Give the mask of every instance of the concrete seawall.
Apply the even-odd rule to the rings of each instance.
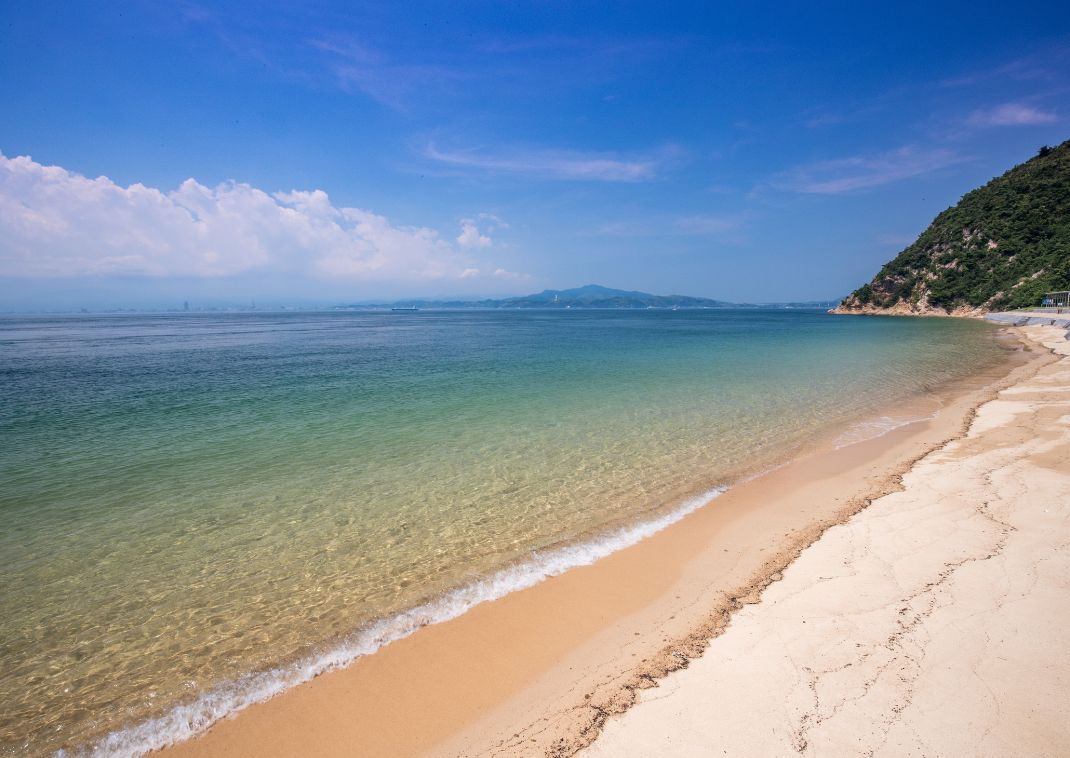
[[[997,312],[985,314],[985,319],[994,322],[1016,326],[1034,326],[1038,325],[1059,327],[1067,330],[1066,338],[1070,341],[1070,313],[1047,313],[1035,311],[1020,311],[1018,312]]]

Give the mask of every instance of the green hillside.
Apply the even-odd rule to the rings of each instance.
[[[940,214],[915,242],[882,268],[875,278],[845,299],[838,310],[842,312],[894,309],[898,312],[922,312],[984,309],[999,310],[1039,304],[1042,292],[1070,289],[1070,140],[1054,148],[1042,148],[1036,156],[964,196],[958,204]]]

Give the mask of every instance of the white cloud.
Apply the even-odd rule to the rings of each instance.
[[[570,151],[518,149],[494,152],[471,150],[443,150],[430,143],[422,152],[425,158],[460,168],[481,170],[496,173],[516,174],[548,179],[616,182],[634,182],[654,180],[677,150],[669,148],[650,154],[627,156],[611,154]]]
[[[816,194],[839,194],[876,187],[932,172],[961,162],[966,159],[949,149],[920,149],[914,146],[905,146],[893,151],[819,162],[798,167],[779,176],[773,183],[774,187],[797,192]]]
[[[455,240],[461,248],[471,249],[488,248],[492,246],[493,242],[491,235],[495,231],[509,228],[508,224],[496,215],[488,213],[479,213],[476,218],[465,218],[460,220],[461,232]]]
[[[1055,122],[1058,118],[1054,113],[1046,112],[1030,106],[1019,103],[1006,103],[995,107],[974,111],[968,119],[969,123],[974,126],[1009,126],[1046,124]]]
[[[486,248],[492,246],[492,241],[490,237],[482,233],[477,225],[476,221],[472,219],[461,219],[461,232],[456,239],[457,243],[464,248]]]
[[[228,182],[210,188],[190,178],[172,192],[134,184],[124,188],[105,177],[91,179],[55,166],[44,166],[27,157],[9,158],[0,153],[0,276],[57,277],[116,275],[219,277],[262,271],[335,279],[406,282],[471,278],[482,269],[472,253],[443,239],[433,228],[394,226],[386,217],[358,208],[334,206],[323,190],[268,193],[247,184]],[[482,270],[493,270],[493,264],[483,262]]]
[[[501,229],[509,229],[509,224],[499,217],[493,214],[484,212],[478,214],[478,218],[483,221],[492,226],[492,228]]]

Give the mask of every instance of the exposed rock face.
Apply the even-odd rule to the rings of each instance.
[[[1037,156],[964,196],[957,205],[941,213],[914,243],[883,267],[874,279],[854,292],[830,312],[898,315],[979,316],[989,311],[1037,304],[1043,292],[1070,289],[1070,140],[1055,148],[1043,148]]]
[[[977,308],[966,305],[958,306],[949,310],[944,308],[934,307],[924,302],[912,303],[901,300],[889,307],[883,307],[870,303],[860,304],[848,298],[836,308],[830,309],[828,313],[841,314],[870,315],[960,317],[970,317],[981,318],[988,312],[988,308]]]

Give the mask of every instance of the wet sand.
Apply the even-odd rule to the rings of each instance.
[[[624,715],[610,720],[584,756],[830,755],[903,756],[1056,756],[1070,753],[1070,512],[1070,347],[1065,328],[1030,326],[1023,330],[1033,339],[1060,353],[1061,359],[1011,387],[979,409],[967,435],[919,461],[903,479],[903,490],[879,499],[843,525],[829,530],[763,592],[759,603],[742,610],[691,666],[664,679]]]
[[[759,593],[830,526],[843,523],[877,497],[899,489],[899,476],[925,455],[962,435],[976,407],[1001,387],[1018,382],[1052,359],[1039,349],[1022,356],[1009,376],[1007,367],[890,410],[894,415],[923,416],[940,409],[935,418],[909,424],[878,438],[836,449],[832,433],[779,469],[736,487],[684,520],[628,549],[476,608],[454,620],[427,627],[339,671],[329,673],[216,724],[208,733],[163,751],[172,756],[232,756],[570,755],[594,741],[611,715],[628,709],[650,687],[700,654]]]

